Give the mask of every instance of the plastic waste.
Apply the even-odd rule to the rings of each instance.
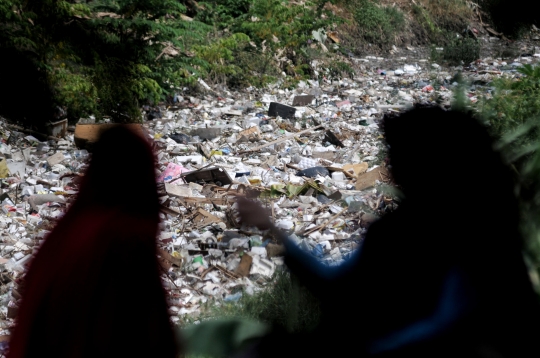
[[[318,258],[322,258],[324,255],[324,251],[325,247],[323,245],[319,244],[317,244],[312,250],[312,255],[313,255]]]
[[[187,144],[192,141],[192,138],[189,136],[185,134],[181,133],[176,133],[169,135],[169,137],[179,144]]]
[[[241,292],[237,292],[237,293],[225,296],[223,300],[225,302],[235,302],[239,300],[242,296],[242,294]]]
[[[298,176],[302,176],[312,178],[319,176],[329,176],[329,172],[325,167],[317,166],[315,167],[309,168],[302,170],[298,171],[296,175]]]
[[[332,173],[332,179],[335,181],[339,181],[341,182],[345,180],[345,177],[343,172],[339,172],[337,171]]]

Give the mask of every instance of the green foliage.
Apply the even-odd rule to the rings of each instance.
[[[199,58],[209,64],[207,68],[209,79],[215,83],[227,83],[227,79],[233,77],[237,76],[245,70],[235,64],[235,53],[245,49],[248,44],[250,39],[246,34],[238,33],[227,37],[220,38],[213,42],[207,45],[194,46],[193,49]]]
[[[472,7],[464,0],[421,0],[419,4],[415,3],[412,8],[415,19],[430,31],[430,34],[437,36],[436,34],[442,32],[461,32],[468,25],[473,14]],[[436,38],[431,38],[431,40],[439,40]]]
[[[196,47],[197,56],[210,64],[205,70],[211,81],[227,84],[231,86],[263,86],[275,80],[283,71],[286,76],[284,86],[292,86],[300,80],[313,75],[309,63],[312,58],[307,51],[314,30],[331,28],[336,20],[331,13],[323,9],[326,1],[318,0],[300,4],[277,0],[221,0],[204,3],[205,9],[195,17],[213,25],[218,29],[228,29],[231,33],[247,35],[247,40],[238,41],[235,35],[211,41],[207,44]]]
[[[331,61],[327,67],[327,74],[330,79],[338,79],[347,77],[352,78],[355,72],[353,68],[347,63],[342,61]]]
[[[304,287],[300,286],[296,279],[288,273],[284,271],[277,271],[270,287],[262,291],[251,296],[244,294],[242,298],[236,303],[226,303],[211,313],[211,316],[216,317],[239,316],[253,319],[283,328],[290,332],[305,332],[314,329],[319,322],[320,316],[319,303],[311,293]]]
[[[244,70],[229,78],[229,85],[235,87],[248,86],[263,87],[276,81],[280,73],[279,69],[275,61],[269,53],[263,53],[255,48],[254,50],[251,46],[242,51],[238,51],[235,55],[235,59],[238,66]]]
[[[538,219],[540,212],[540,152],[540,66],[525,65],[517,70],[523,76],[518,79],[502,78],[494,82],[495,89],[492,98],[483,98],[477,106],[479,116],[485,120],[494,136],[499,140],[498,147],[517,171],[518,184],[517,189],[520,198],[522,222],[521,228],[526,240],[526,254],[531,276],[538,292],[540,295],[540,223]]]
[[[479,51],[479,44],[475,44],[471,39],[459,40],[455,35],[461,33],[470,26],[471,21],[475,16],[470,5],[465,0],[422,0],[417,3],[413,4],[411,8],[411,12],[413,19],[410,25],[416,41],[422,44],[431,44],[433,47],[431,53],[432,60],[438,62],[443,61],[447,61],[453,64],[459,64],[462,59],[465,63]],[[434,51],[434,47],[441,47],[445,48],[445,52],[441,53]]]
[[[394,7],[388,7],[380,6],[370,0],[360,0],[356,5],[356,10],[354,13],[354,17],[359,29],[359,34],[366,42],[378,45],[384,47],[393,44],[400,31],[404,28],[405,22],[403,13]]]
[[[302,4],[276,0],[209,0],[200,4],[188,2],[189,8],[175,0],[97,0],[89,2],[74,0],[4,0],[0,5],[0,48],[13,48],[20,52],[31,51],[37,59],[34,64],[44,71],[54,90],[57,104],[66,108],[71,119],[93,114],[99,119],[109,115],[115,121],[138,121],[140,117],[139,106],[144,103],[155,103],[163,100],[181,87],[195,85],[198,78],[205,77],[213,82],[236,86],[264,86],[284,72],[292,83],[311,75],[310,58],[306,50],[313,30],[332,27],[336,19],[323,8],[326,1],[316,0]],[[196,19],[192,22],[183,15],[188,11]],[[348,72],[342,68],[335,71]]]
[[[506,78],[501,78],[493,83],[496,89],[491,99],[485,98],[479,104],[478,109],[489,125],[493,134],[499,138],[513,132],[524,125],[528,124],[532,118],[537,118],[540,114],[540,66],[525,65],[517,70],[523,75],[518,81]],[[525,132],[511,142],[517,147],[522,147],[536,142],[540,140],[540,132],[534,125]]]
[[[160,1],[132,1],[128,0],[120,1],[103,0],[92,3],[92,12],[97,15],[91,20],[89,26],[95,35],[93,46],[85,53],[85,57],[96,70],[95,79],[101,100],[99,104],[100,112],[112,115],[116,121],[135,120],[139,118],[138,109],[141,102],[158,102],[177,87],[181,85],[192,83],[196,80],[191,75],[200,73],[196,68],[202,61],[189,61],[181,56],[193,42],[202,41],[207,28],[204,24],[180,20],[185,7],[174,0]],[[111,16],[99,16],[100,13],[111,13]]]
[[[204,8],[197,13],[196,19],[201,21],[207,24],[215,26],[222,29],[231,24],[239,17],[247,13],[253,1],[251,0],[212,0],[198,3]]]
[[[536,291],[540,296],[540,223],[538,219],[540,212],[540,183],[538,179],[540,175],[540,160],[539,117],[535,116],[530,118],[520,125],[509,131],[499,139],[498,147],[516,171],[517,186],[516,191],[520,200],[521,232],[525,241],[525,257],[529,270],[529,274]]]
[[[96,107],[98,99],[97,89],[92,82],[90,77],[70,71],[63,66],[60,66],[53,69],[50,75],[52,83],[57,90],[57,100],[62,104],[69,109],[72,116],[77,118],[90,116],[98,111]]]
[[[5,0],[0,6],[0,15],[2,30],[0,37],[0,48],[10,48],[20,52],[30,51],[38,56],[37,66],[46,70],[50,82],[54,87],[58,104],[67,107],[69,116],[73,119],[93,113],[98,118],[108,115],[116,121],[136,121],[140,119],[139,107],[142,102],[158,102],[179,86],[195,82],[205,61],[184,55],[194,43],[202,42],[210,27],[199,22],[182,20],[182,14],[187,10],[181,3],[174,0],[100,0],[82,3],[77,1]]]
[[[296,79],[304,77],[308,71],[309,58],[305,56],[305,49],[311,41],[313,31],[331,28],[336,20],[331,13],[322,8],[326,2],[321,0],[306,2],[300,5],[297,3],[293,4],[288,1],[272,0],[254,0],[249,12],[239,17],[232,27],[237,31],[247,34],[261,52],[275,58],[275,65]]]
[[[468,106],[470,102],[466,94],[469,87],[470,89],[470,84],[464,79],[461,73],[456,76],[455,80],[458,84],[453,91],[453,100],[451,104],[452,110],[465,112],[469,110]]]
[[[420,26],[421,31],[419,35],[423,37],[425,36],[429,42],[434,42],[441,43],[441,37],[444,37],[444,32],[433,19],[431,15],[428,10],[417,4],[412,5],[412,12],[415,19],[416,24]]]
[[[442,58],[450,64],[457,65],[470,63],[476,60],[480,57],[480,43],[475,39],[467,37],[455,37],[445,45],[442,55]]]
[[[238,18],[235,27],[240,29],[250,37],[255,43],[260,44],[265,42],[266,47],[272,50],[285,48],[288,52],[306,45],[312,35],[312,31],[321,28],[325,28],[331,24],[329,20],[322,17],[322,11],[313,10],[314,2],[307,2],[303,5],[292,5],[288,1],[272,0],[254,0],[249,12]]]

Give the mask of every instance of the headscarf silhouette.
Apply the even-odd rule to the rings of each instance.
[[[65,215],[46,239],[33,260],[25,277],[23,296],[7,357],[175,357],[178,351],[169,317],[165,293],[161,282],[156,252],[156,238],[159,221],[159,205],[154,170],[154,156],[148,142],[136,133],[122,127],[115,127],[105,132],[95,146],[90,165],[82,181],[78,197]]]

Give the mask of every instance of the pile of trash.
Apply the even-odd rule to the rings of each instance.
[[[313,83],[293,92],[277,90],[274,94],[263,94],[259,97],[249,92],[227,96],[177,97],[178,102],[160,111],[160,116],[145,123],[146,134],[154,140],[160,166],[157,176],[165,215],[160,240],[164,247],[162,258],[170,276],[168,285],[171,290],[179,290],[177,311],[180,315],[198,313],[200,303],[209,298],[230,301],[238,300],[243,292],[249,294],[265,286],[277,268],[283,265],[283,247],[268,233],[252,228],[243,227],[237,216],[235,198],[241,196],[260,200],[267,208],[278,228],[285,232],[303,248],[328,265],[340,264],[358,247],[369,224],[394,204],[390,196],[377,189],[377,185],[391,182],[382,160],[385,156],[378,122],[383,112],[359,104],[359,100],[336,94]]]
[[[277,86],[265,92],[252,88],[236,93],[210,90],[198,95],[176,95],[173,103],[167,106],[145,109],[145,122],[136,127],[153,142],[159,164],[156,173],[160,195],[162,222],[158,240],[160,261],[164,272],[164,283],[170,295],[174,320],[179,321],[185,315],[196,317],[207,300],[233,301],[264,288],[283,262],[284,249],[269,233],[242,226],[237,214],[235,198],[241,196],[259,200],[266,206],[276,226],[285,232],[302,248],[328,265],[339,265],[359,247],[369,225],[381,215],[395,207],[391,192],[391,180],[385,162],[386,154],[379,125],[384,113],[407,110],[416,102],[449,106],[453,87],[457,86],[454,69],[448,69],[421,59],[410,65],[408,56],[399,57],[391,63],[383,58],[369,56],[353,60],[358,63],[359,72],[354,79],[311,81],[301,81],[295,90],[281,89]],[[13,323],[20,297],[17,285],[34,253],[77,194],[78,183],[91,155],[92,128],[100,125],[85,119],[61,138],[38,139],[24,130],[0,120],[0,179],[1,227],[0,256],[1,281],[0,296],[0,337]],[[481,83],[488,87],[491,80],[506,73],[515,74],[516,63],[531,63],[537,55],[508,64],[489,58],[458,69],[473,80],[468,96],[474,103],[476,86]]]
[[[159,165],[156,175],[161,202],[162,228],[158,239],[160,262],[164,270],[165,284],[171,295],[172,309],[178,321],[185,314],[198,315],[201,304],[210,299],[236,301],[245,293],[253,293],[267,285],[275,270],[282,265],[284,248],[267,233],[242,226],[237,217],[235,198],[241,196],[259,199],[267,206],[277,226],[286,232],[303,248],[330,265],[339,264],[357,248],[367,227],[393,201],[374,186],[390,181],[382,159],[384,155],[377,119],[382,112],[359,106],[356,100],[345,99],[315,87],[305,92],[324,92],[320,94],[295,94],[286,92],[263,96],[258,100],[249,100],[250,93],[236,94],[236,99],[207,95],[201,98],[191,97],[159,112],[160,116],[138,127],[153,142]],[[19,295],[17,284],[33,254],[75,197],[79,181],[91,155],[91,143],[82,141],[80,127],[87,130],[100,124],[78,124],[74,133],[68,133],[61,139],[40,140],[3,122],[0,126],[4,141],[1,145],[0,176],[2,183],[0,224],[3,232],[0,253],[3,285],[0,298],[4,315],[3,328],[8,328],[16,314]],[[84,143],[84,148],[78,148],[76,144]]]

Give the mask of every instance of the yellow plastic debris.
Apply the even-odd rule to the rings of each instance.
[[[0,158],[0,178],[5,178],[9,176],[9,171],[7,165],[6,159],[4,158]]]

